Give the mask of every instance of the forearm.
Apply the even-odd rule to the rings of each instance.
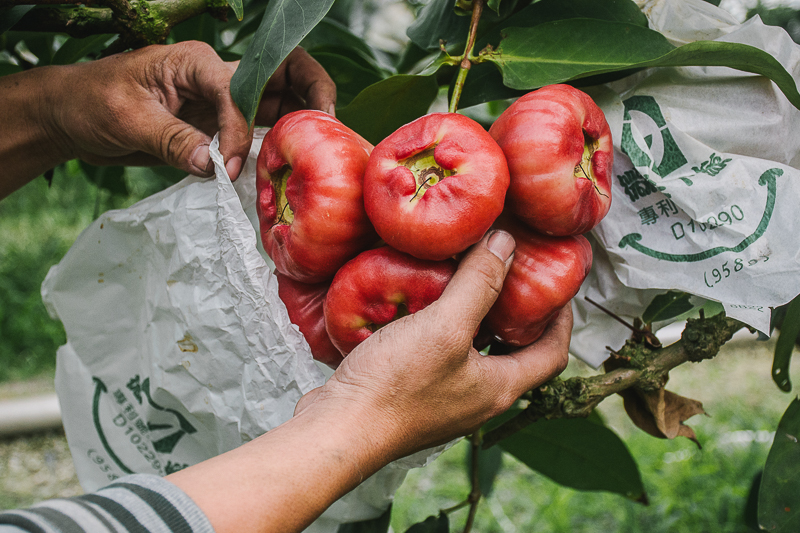
[[[58,105],[53,96],[54,92],[60,85],[59,80],[63,72],[62,67],[42,67],[0,78],[0,159],[3,165],[3,172],[0,176],[0,200],[44,172],[67,160],[68,156],[62,141],[57,138],[53,126],[52,113],[57,112]]]
[[[301,531],[335,501],[348,492],[394,457],[387,443],[391,430],[378,430],[379,422],[357,413],[357,406],[347,412],[343,409],[328,409],[318,404],[264,435],[232,451],[171,475],[167,478],[189,495],[204,512],[218,533],[249,531],[264,533]]]

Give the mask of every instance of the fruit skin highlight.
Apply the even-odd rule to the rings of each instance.
[[[378,240],[363,206],[363,177],[372,146],[360,136],[326,113],[315,111],[298,111],[286,115],[266,134],[257,161],[257,208],[263,245],[279,272],[297,281],[315,283],[331,279],[342,265]]]
[[[462,115],[451,113],[434,113],[420,118],[400,128],[376,146],[370,157],[364,181],[364,198],[366,211],[380,237],[392,247],[422,259],[442,260],[461,252],[481,238],[502,211],[509,178],[508,168],[502,150],[478,123]]]
[[[419,259],[385,245],[362,253],[342,267],[334,278],[325,300],[324,309],[326,328],[333,344],[345,355],[349,354],[353,349],[381,327],[399,318],[416,312],[428,306],[440,297],[458,267],[454,260],[434,261]]]
[[[482,322],[501,342],[514,346],[526,346],[539,338],[547,326],[577,293],[583,281],[590,271],[592,262],[592,252],[590,242],[581,235],[556,237],[539,234],[511,217],[504,214],[493,227],[508,231],[516,241],[513,261],[497,300]]]
[[[307,284],[296,281],[289,277],[277,272],[278,288],[279,296],[286,307],[291,322],[298,327],[308,343],[314,359],[336,369],[343,359],[341,352],[333,345],[325,328],[324,310],[323,305],[330,284],[326,282],[314,284]]]
[[[501,147],[507,160],[511,178],[508,194],[507,208],[533,228],[542,233],[559,236],[582,234],[596,226],[609,210],[611,202],[611,180],[613,161],[613,148],[610,130],[603,113],[587,94],[568,85],[550,85],[522,96],[495,121],[489,132]]]

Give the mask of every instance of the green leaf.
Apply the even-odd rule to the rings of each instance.
[[[795,106],[800,108],[800,94],[793,78],[772,56],[752,46],[735,43],[700,41],[674,48],[665,37],[657,32],[631,24],[587,19],[573,19],[539,25],[533,28],[508,28],[499,49],[489,57],[502,71],[505,85],[517,89],[529,89],[592,75],[634,68],[680,66],[725,66],[765,76],[773,80]]]
[[[500,13],[500,6],[501,0],[488,0],[486,5],[498,14]]]
[[[638,467],[623,441],[610,429],[594,421],[579,419],[540,420],[499,443],[500,447],[534,470],[565,486],[580,490],[602,490],[617,493],[638,501],[647,501]]]
[[[457,15],[454,10],[454,0],[430,0],[420,11],[415,21],[407,30],[407,34],[411,41],[423,49],[430,50],[439,49],[440,39],[446,41],[447,46],[465,44],[469,31],[470,17]]]
[[[357,51],[361,56],[375,60],[375,55],[373,50],[365,41],[354,34],[344,25],[329,18],[325,18],[304,38],[300,44],[309,52],[313,52],[324,47],[327,49],[330,47],[345,48]]]
[[[800,332],[800,296],[796,296],[790,303],[788,307],[780,329],[780,333],[776,344],[772,369],[772,378],[780,389],[785,392],[791,391],[792,386],[789,374],[789,369],[792,355],[796,341]]]
[[[287,56],[325,15],[332,4],[334,0],[271,0],[267,6],[262,21],[231,80],[231,92],[234,100],[251,126],[254,122],[260,100],[268,79]]]
[[[449,533],[449,520],[446,514],[441,513],[437,516],[429,516],[425,521],[412,525],[405,533]]]
[[[98,187],[109,191],[112,195],[119,196],[128,196],[129,192],[124,177],[125,167],[121,166],[96,166],[80,161],[80,166],[88,180],[93,183]]]
[[[489,496],[492,492],[494,481],[502,466],[503,451],[498,446],[494,446],[485,450],[480,450],[478,456],[478,478],[480,491],[483,496]],[[465,463],[468,479],[471,479],[472,473],[472,446],[469,446],[465,459]]]
[[[20,66],[9,63],[0,63],[0,77],[15,73],[23,71]]]
[[[175,42],[193,41],[199,41],[204,42],[216,48],[217,27],[218,21],[208,13],[203,13],[202,15],[193,17],[175,26],[170,33]]]
[[[233,10],[237,20],[241,21],[244,16],[244,9],[242,0],[228,0],[228,4]]]
[[[337,88],[337,106],[343,107],[347,105],[362,91],[367,87],[384,79],[380,74],[371,69],[366,68],[346,57],[337,54],[325,53],[312,53],[313,57],[319,62],[328,73],[336,84]]]
[[[336,533],[386,533],[389,529],[391,517],[391,504],[382,515],[374,519],[364,521],[341,524]]]
[[[510,17],[495,25],[479,38],[476,47],[477,51],[482,49],[488,44],[498,46],[503,30],[508,27],[521,27],[530,28],[543,24],[556,21],[578,18],[594,19],[627,23],[647,28],[648,24],[646,17],[633,0],[608,0],[601,2],[594,0],[542,0],[524,8]]]
[[[778,532],[800,532],[800,458],[800,400],[794,399],[779,422],[771,449],[768,455],[759,491],[758,518],[760,529]]]
[[[74,63],[86,56],[88,54],[97,52],[103,49],[107,42],[115,35],[109,34],[101,34],[80,39],[71,37],[67,39],[54,55],[52,61],[52,65],[65,65]]]
[[[519,97],[528,91],[522,90],[512,89],[503,84],[502,76],[494,65],[487,63],[481,63],[472,66],[465,82],[459,102],[459,108],[463,109],[486,102]]]
[[[30,33],[24,39],[25,44],[28,48],[38,59],[37,66],[45,66],[51,63],[54,53],[54,38],[55,34],[45,33],[40,34]]]
[[[667,320],[678,316],[691,310],[695,307],[690,301],[691,294],[680,291],[671,290],[666,293],[655,296],[642,315],[642,321],[647,324],[659,321]]]
[[[34,5],[21,5],[17,6],[0,8],[0,34],[4,33],[10,29],[29,11],[35,7]]]
[[[438,94],[438,87],[434,78],[427,76],[396,75],[367,87],[348,105],[337,112],[337,118],[361,135],[372,144],[376,144],[400,127],[424,115]]]

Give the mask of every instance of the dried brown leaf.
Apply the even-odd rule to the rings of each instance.
[[[679,435],[688,438],[700,446],[695,433],[691,428],[682,422],[698,414],[706,414],[701,402],[675,394],[664,389],[656,391],[645,392],[638,390],[627,390],[622,392],[625,410],[635,425],[649,434],[661,438],[673,439]]]

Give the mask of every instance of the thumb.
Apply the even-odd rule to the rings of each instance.
[[[156,106],[148,112],[140,114],[139,125],[133,129],[140,132],[139,144],[136,148],[159,158],[167,164],[194,175],[202,177],[208,177],[214,174],[214,167],[209,154],[210,137],[200,130],[176,117],[166,109],[160,106]]]
[[[512,264],[515,241],[510,234],[502,230],[491,231],[470,250],[460,263],[457,272],[451,280],[437,304],[444,306],[455,324],[463,324],[467,331],[474,332],[499,295],[505,278]]]

